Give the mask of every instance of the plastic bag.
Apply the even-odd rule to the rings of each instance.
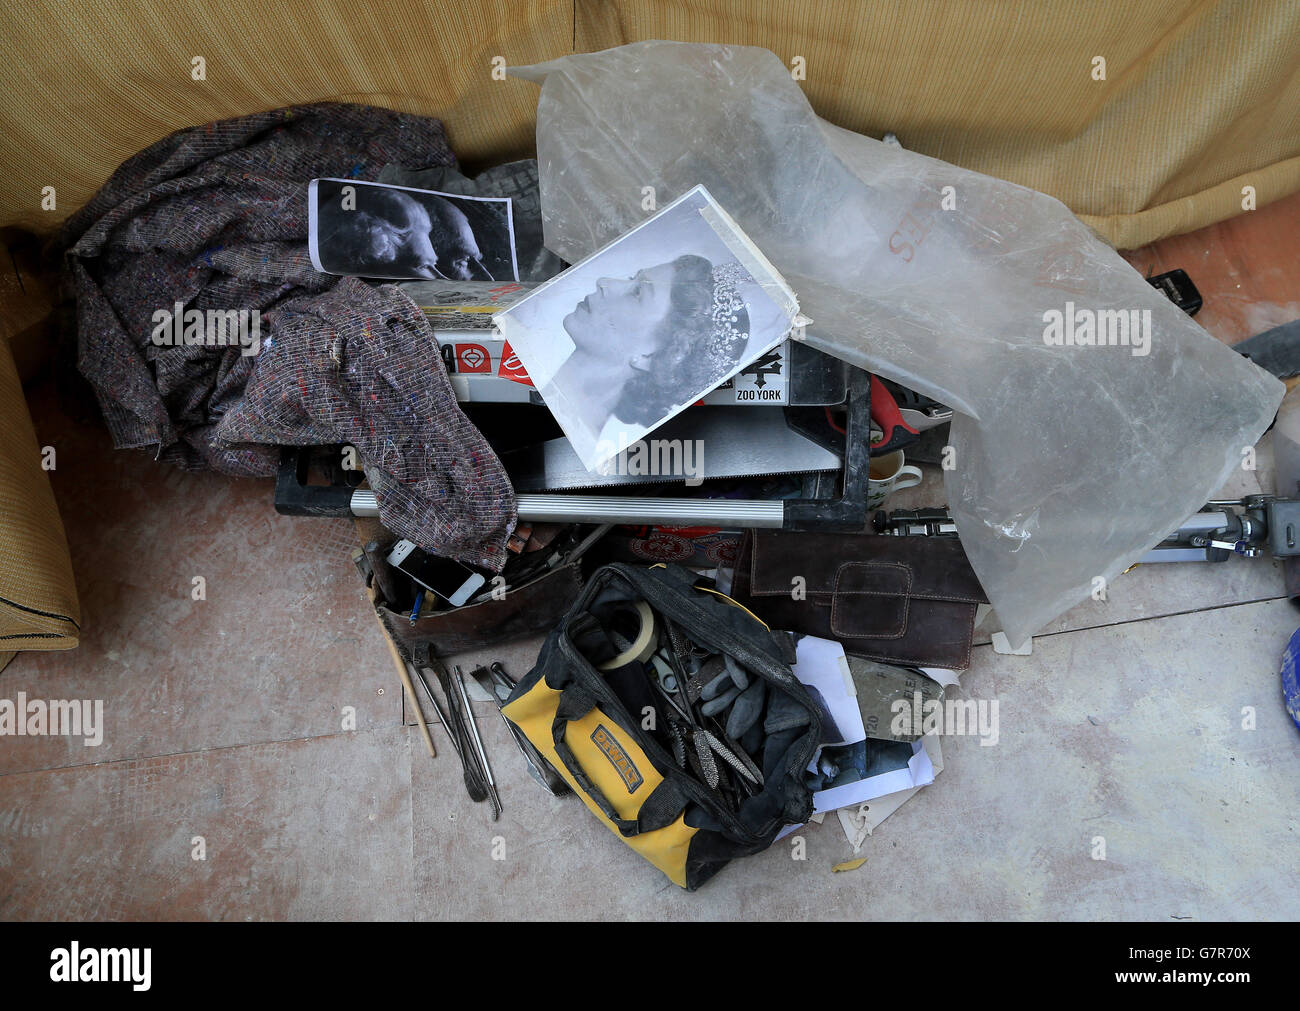
[[[780,59],[764,49],[651,41],[511,70],[517,76],[542,83],[536,129],[546,246],[570,262],[589,254],[696,184],[703,183],[791,283],[808,317],[807,342],[953,406],[946,493],[967,553],[1012,642],[1018,643],[1123,570],[1200,508],[1266,428],[1283,394],[1283,384],[1205,333],[1052,197],[846,131],[818,119]],[[1100,332],[1105,344],[1080,343]]]

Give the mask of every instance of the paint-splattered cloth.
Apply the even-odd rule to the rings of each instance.
[[[426,318],[397,288],[316,272],[307,253],[307,182],[319,175],[373,180],[389,162],[414,168],[455,165],[440,122],[376,108],[339,104],[322,104],[267,112],[176,132],[126,161],[88,204],[68,219],[59,238],[69,298],[75,298],[78,368],[93,387],[116,447],[154,447],[160,460],[247,477],[274,475],[281,445],[355,444],[385,527],[435,553],[499,569],[515,514],[514,493],[495,453],[459,409]],[[174,311],[177,302],[189,309],[260,312],[260,352],[248,356],[236,341],[225,347],[156,344],[159,310]]]

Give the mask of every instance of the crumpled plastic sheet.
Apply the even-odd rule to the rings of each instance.
[[[537,137],[546,246],[574,263],[644,219],[649,186],[659,207],[701,182],[785,276],[799,296],[810,344],[943,401],[957,412],[951,427],[952,469],[945,473],[948,500],[967,553],[1011,641],[1018,643],[1094,591],[1096,577],[1111,580],[1200,508],[1267,427],[1283,395],[1284,385],[1203,331],[1053,197],[846,131],[819,119],[779,58],[765,49],[652,41],[511,70],[518,77],[540,82]],[[1150,311],[1148,354],[1130,346],[1053,346],[1043,339],[1052,309],[1063,314],[1081,309]]]

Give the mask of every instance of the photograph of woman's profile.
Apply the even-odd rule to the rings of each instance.
[[[617,431],[608,431],[611,418],[623,426],[655,426],[700,387],[713,388],[742,364],[749,337],[748,312],[739,294],[733,265],[716,266],[703,256],[689,254],[636,272],[631,278],[600,278],[561,323],[576,349],[556,374],[555,383],[581,382],[589,393],[571,407],[590,430],[617,441]]]
[[[309,192],[312,209],[309,238],[314,266],[327,273],[387,279],[436,279],[494,281],[515,279],[514,253],[508,200],[481,199],[345,180],[315,179]]]
[[[585,466],[593,471],[738,372],[787,336],[798,311],[794,293],[704,189],[698,186],[603,249],[558,275],[494,319]]]

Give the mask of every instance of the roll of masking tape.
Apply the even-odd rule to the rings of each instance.
[[[597,665],[597,669],[603,671],[615,670],[634,661],[644,662],[654,653],[656,642],[656,627],[653,611],[645,600],[638,600],[635,605],[640,624],[638,633],[629,646],[613,658]]]

